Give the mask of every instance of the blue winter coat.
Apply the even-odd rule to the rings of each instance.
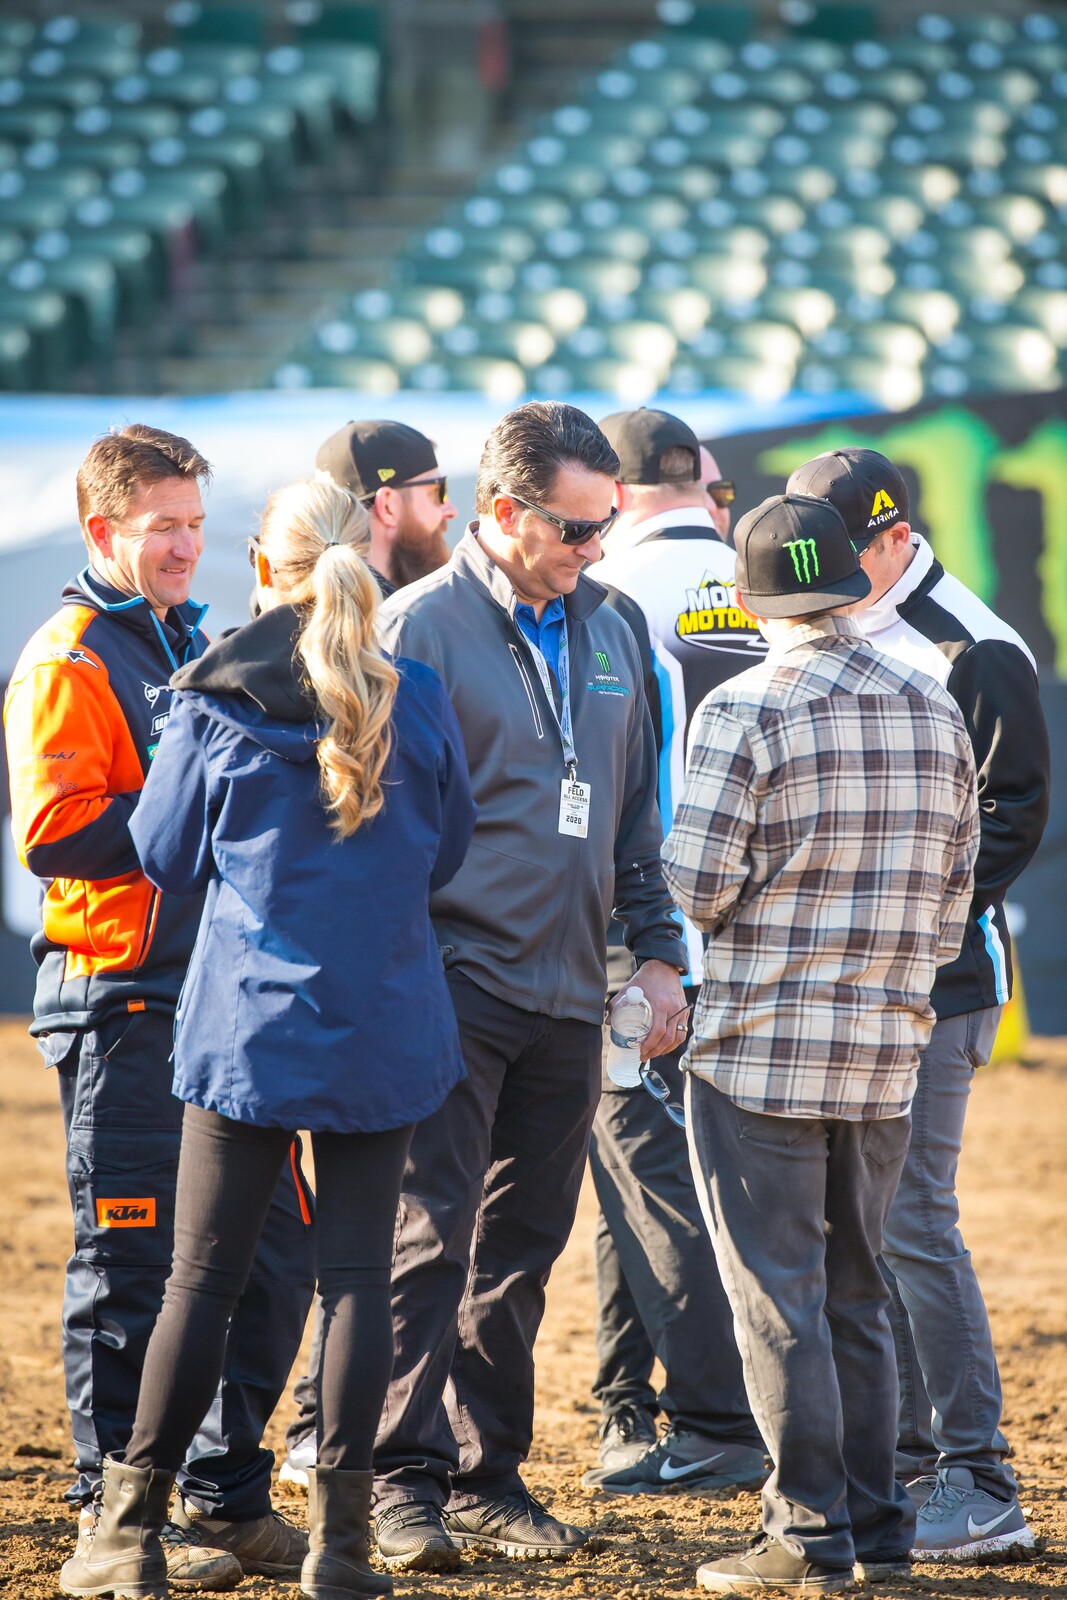
[[[173,708],[130,828],[147,876],[166,893],[187,894],[206,889],[205,909],[176,1016],[174,1092],[178,1097],[241,1122],[294,1129],[375,1132],[416,1121],[435,1111],[464,1072],[456,1025],[428,909],[430,893],[449,881],[463,862],[475,816],[459,727],[436,672],[419,663],[401,659],[383,811],[346,840],[331,833],[320,796],[314,711],[297,682],[289,639],[296,613],[281,607],[217,642],[194,667],[176,675]],[[284,662],[269,662],[284,636]]]

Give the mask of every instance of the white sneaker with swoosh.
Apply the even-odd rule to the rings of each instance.
[[[586,1485],[610,1494],[721,1493],[742,1487],[762,1484],[767,1473],[762,1449],[715,1439],[671,1423],[657,1442],[649,1447],[635,1462],[617,1469],[588,1472],[582,1480]]]
[[[1017,1495],[1005,1501],[977,1486],[971,1469],[953,1466],[939,1473],[937,1487],[917,1513],[917,1524],[912,1556],[917,1561],[985,1562],[1008,1559],[1036,1547],[1035,1535],[1025,1522]]]

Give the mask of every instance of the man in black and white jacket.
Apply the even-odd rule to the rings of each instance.
[[[1011,995],[1012,967],[1003,897],[1037,850],[1048,814],[1049,749],[1033,657],[1021,637],[940,565],[927,541],[910,529],[907,487],[895,466],[875,450],[852,447],[819,456],[791,474],[786,493],[824,497],[840,512],[872,585],[870,597],[856,608],[855,620],[877,649],[927,673],[948,690],[963,714],[975,754],[981,835],[972,907],[960,955],[940,970],[930,998],[938,1018],[920,1068],[909,1153],[885,1228],[883,1260],[894,1283],[894,1316],[901,1394],[897,1468],[919,1506],[916,1559],[978,1560],[992,1552],[1035,1544],[1022,1516],[1001,1422],[1002,1394],[985,1305],[959,1226],[954,1181],[974,1069],[988,1061],[1004,1004]]]

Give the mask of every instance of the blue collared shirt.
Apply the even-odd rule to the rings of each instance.
[[[560,644],[565,626],[565,614],[563,598],[558,595],[546,605],[539,622],[535,616],[533,607],[524,603],[515,604],[514,619],[526,638],[539,649],[558,684]]]

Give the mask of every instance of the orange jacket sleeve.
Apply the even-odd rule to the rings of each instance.
[[[102,662],[83,649],[77,662],[55,657],[40,660],[12,682],[5,705],[5,720],[14,836],[20,858],[37,877],[105,880],[137,871],[138,863],[128,825],[140,791],[139,775],[130,764],[129,741]]]

